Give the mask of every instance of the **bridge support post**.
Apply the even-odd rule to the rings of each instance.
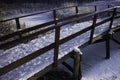
[[[80,80],[82,77],[82,67],[80,66],[82,66],[81,62],[82,58],[81,60],[82,56],[82,53],[79,48],[75,47],[74,50],[74,62],[73,75],[74,80]]]
[[[112,38],[113,32],[114,31],[109,31],[106,37],[106,59],[109,59],[110,57],[110,39]]]
[[[106,59],[109,59],[110,57],[110,41],[108,37],[106,40]]]

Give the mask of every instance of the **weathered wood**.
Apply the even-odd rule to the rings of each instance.
[[[109,32],[111,30],[113,22],[116,12],[116,8],[114,8],[113,11],[111,18],[111,19],[109,27]]]
[[[97,16],[99,15],[95,14],[93,19],[93,23],[91,27],[90,40],[90,45],[92,42],[94,33],[96,21],[97,21]]]
[[[110,16],[110,11],[108,11],[108,16]],[[112,5],[108,5],[108,8],[112,7],[110,6]]]
[[[93,11],[97,11],[97,6],[95,4],[94,8],[95,10]]]
[[[120,45],[120,41],[119,41],[113,37],[112,40],[118,44]]]
[[[0,37],[0,41],[3,41],[13,37],[19,34],[19,33],[23,34],[28,32],[36,30],[40,28],[44,28],[43,27],[45,28],[46,26],[54,24],[54,21],[50,21],[50,22],[45,23],[31,27],[21,30],[19,30],[13,33]]]
[[[16,23],[17,30],[20,30],[21,29],[20,24],[19,18],[17,18],[15,19]],[[19,35],[20,39],[22,36],[22,34],[20,32]]]
[[[108,34],[106,38],[106,58],[109,59],[110,57],[110,40],[112,33],[110,33],[111,31],[112,26],[113,22],[116,12],[116,8],[114,8],[113,11],[111,18],[110,24],[109,27]]]
[[[61,63],[66,67],[67,67],[68,70],[72,72],[73,72],[73,70],[71,66],[65,62]]]
[[[82,67],[81,60],[80,58],[82,58],[82,53],[78,47],[75,47],[74,50],[74,69],[73,76],[75,80],[79,80],[82,76],[81,65]]]
[[[46,68],[42,70],[35,74],[28,79],[32,79],[30,78],[34,77],[38,78],[43,76],[44,75],[52,69],[55,67],[53,67],[54,63],[51,64],[45,67]],[[73,51],[68,54],[64,56],[60,59],[58,60],[58,64],[62,63],[69,58],[74,55],[74,52]]]
[[[81,34],[86,32],[90,30],[90,27],[88,27],[78,32],[64,38],[60,40],[60,44],[62,44],[78,36],[79,35],[80,37]]]
[[[18,67],[21,65],[22,65],[31,60],[35,58],[48,51],[55,47],[55,45],[53,44],[51,44],[41,49],[37,50],[37,51],[22,58],[14,62],[13,62],[10,64],[2,68],[0,68],[0,76]]]
[[[20,39],[16,39],[8,42],[0,45],[0,48],[4,48],[9,46],[12,45],[10,46],[18,44],[25,41],[30,39],[34,37],[44,33],[52,30],[55,29],[55,26],[51,26],[53,27],[49,27],[47,28],[34,33],[21,37]]]
[[[57,24],[57,20],[56,22],[57,18],[56,10],[53,10],[53,16],[55,24],[56,26]]]
[[[76,7],[74,6],[70,6],[68,7],[64,7],[56,8],[48,10],[42,11],[35,13],[29,14],[22,16],[17,17],[4,20],[0,21],[0,23],[8,21],[13,20],[17,18],[19,19],[22,18],[32,16],[44,13],[50,12],[54,10],[60,10],[69,8]]]
[[[4,38],[0,37],[0,40],[5,40],[10,38],[19,34],[27,33],[28,32],[33,30],[31,29],[38,29],[42,27],[42,28],[48,26],[50,26],[52,24],[56,24],[55,26],[49,27],[42,30],[36,32],[32,34],[32,33],[26,36],[24,36],[20,39],[16,39],[10,42],[5,44],[6,45],[1,45],[4,46],[11,45],[18,42],[24,41],[25,39],[29,39],[38,35],[44,33],[48,31],[56,29],[55,30],[55,39],[54,43],[51,44],[29,55],[24,57],[25,58],[21,58],[21,59],[14,62],[0,69],[0,75],[2,75],[16,68],[21,65],[22,65],[27,62],[33,59],[47,51],[54,48],[54,65],[56,66],[58,64],[59,60],[58,61],[59,45],[60,45],[78,36],[79,36],[84,33],[92,29],[90,42],[95,41],[100,38],[98,38],[94,39],[93,36],[95,26],[96,27],[102,24],[111,20],[109,28],[109,32],[108,30],[109,33],[112,28],[113,19],[115,18],[116,9],[116,8],[120,8],[120,7],[112,7],[114,8],[105,9],[107,10],[98,11],[94,13],[81,17],[80,18],[80,14],[77,14],[71,17],[71,16],[66,18],[65,17],[66,21],[63,19],[56,20],[56,14],[54,17],[55,21],[54,21],[47,23],[39,25],[36,26],[38,27],[32,28],[34,27],[18,31],[14,33],[10,34],[10,36],[6,37],[3,36],[3,37]],[[90,26],[80,31],[78,31],[78,32],[64,38],[60,40],[59,41],[60,35],[60,27],[62,27],[62,26],[70,23],[73,22],[79,21],[79,20],[87,17],[91,17],[89,16],[94,16],[93,25],[92,25],[93,28],[91,28],[91,26]],[[112,16],[112,17],[102,21],[98,23],[96,23],[97,16],[96,18],[95,16],[97,15],[111,10],[114,9]],[[74,66],[76,65],[76,67],[74,67],[74,77],[77,79],[79,78],[78,75],[79,74],[78,70],[81,69],[80,64],[81,63],[77,63],[80,61],[79,56],[76,56],[77,55],[79,54],[76,54],[75,56],[75,63]],[[110,56],[110,40],[109,42],[110,37],[109,36],[106,40],[106,57],[109,58]],[[21,16],[23,17],[18,17],[16,21],[19,29],[20,26],[19,19],[19,18],[26,17],[28,16]],[[84,42],[84,45],[79,46],[82,47],[89,45],[87,41],[85,44]],[[61,24],[55,23],[57,22],[62,22]],[[61,61],[66,60],[62,58]],[[5,20],[7,21],[11,20],[9,19],[10,20]],[[116,17],[117,19],[118,17],[118,16]],[[68,53],[67,57],[69,55]],[[81,70],[80,73],[81,75]],[[55,11],[54,13],[56,13]],[[16,19],[15,17],[14,19]],[[103,36],[102,34],[101,36]],[[15,34],[16,33],[18,34]],[[53,69],[53,66],[52,67]]]
[[[106,40],[106,59],[109,59],[110,57],[110,43],[109,34],[105,37],[107,37]]]
[[[58,25],[55,30],[55,42],[54,55],[54,66],[57,66],[58,62],[58,58],[59,48],[59,44],[60,32],[60,27]]]

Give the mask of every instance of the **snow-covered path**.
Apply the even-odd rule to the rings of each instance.
[[[54,37],[55,33],[54,32],[50,34],[48,34],[40,38],[37,38],[25,44],[21,44],[9,49],[4,51],[0,53],[1,54],[0,57],[1,57],[0,60],[0,66],[1,68],[17,60],[18,59],[19,59],[31,53],[36,51],[37,50],[46,46],[54,42]],[[27,63],[26,64],[21,66],[6,74],[0,77],[0,80],[17,80],[15,79],[20,80],[26,80],[26,79],[34,74],[39,71],[43,69],[47,66],[53,62],[53,52],[54,54],[53,50],[51,50],[49,51],[33,60]],[[75,46],[78,46],[88,41],[90,36],[90,31],[89,31],[85,33],[80,36],[77,37],[69,41],[64,44],[60,45],[59,50],[60,48],[59,55],[59,59],[68,53],[68,52],[72,51]],[[61,35],[60,37],[61,39],[67,36],[77,32],[91,25],[92,21],[86,21],[88,22],[84,22],[76,24],[75,24],[72,26],[68,26],[68,25],[62,28],[61,29]],[[109,22],[102,25],[97,28],[96,27],[95,34],[94,36],[96,36],[101,33],[105,31],[109,27],[109,23]],[[99,18],[97,21],[101,21]]]

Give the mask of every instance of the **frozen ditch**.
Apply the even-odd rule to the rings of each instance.
[[[7,50],[3,51],[1,49],[0,56],[0,68],[1,68],[21,58],[36,51],[37,50],[46,46],[54,42],[54,37],[55,33],[53,32],[54,33],[48,34],[40,38],[37,38],[25,44],[21,44]],[[45,68],[46,66],[50,65],[53,61],[53,55],[54,51],[52,50],[49,51],[33,60],[17,68],[2,76],[0,76],[0,80],[25,80],[39,71]],[[64,44],[60,45],[59,50],[60,48],[59,55],[59,59],[61,58],[65,55],[71,51],[72,51],[75,46],[78,46],[88,41],[90,36],[90,31],[87,32],[69,41]],[[61,30],[60,34],[61,32],[60,39],[61,39],[76,32],[81,30],[87,27],[92,24],[92,21],[86,21],[86,22],[74,24],[73,26],[66,26],[62,28],[61,29]],[[97,28],[96,28],[94,36],[96,36],[103,32],[107,30],[109,26],[109,22],[106,23],[102,25]],[[98,22],[102,20],[100,19],[96,20],[98,21]],[[113,22],[115,23],[119,21],[118,19],[117,21]]]

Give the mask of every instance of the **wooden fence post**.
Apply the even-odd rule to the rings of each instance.
[[[111,33],[108,33],[106,36],[106,59],[109,59],[110,57],[110,41]]]
[[[53,16],[55,24],[56,26],[57,24],[57,20],[56,22],[57,18],[56,10],[53,10]]]
[[[81,60],[82,56],[82,53],[78,47],[75,47],[74,50],[74,63],[73,76],[75,80],[80,80],[82,77],[82,62],[81,64],[82,58]]]
[[[97,5],[94,6],[95,11],[97,11]]]
[[[19,18],[15,18],[16,24],[17,31],[18,30],[22,29],[21,28]],[[22,36],[19,32],[19,36],[21,39]]]
[[[93,19],[93,23],[91,27],[91,31],[90,38],[90,45],[92,42],[94,34],[95,26],[97,20],[98,14],[95,14]]]
[[[111,29],[112,27],[113,22],[116,12],[116,8],[114,8],[111,18],[111,19],[108,32],[107,34],[106,43],[106,58],[109,59],[110,57],[110,40],[112,33]]]
[[[58,58],[59,48],[59,44],[60,32],[60,27],[58,26],[56,26],[55,31],[55,42],[54,55],[54,65],[52,65],[56,67],[58,63]]]
[[[80,14],[79,13],[78,6],[75,6],[76,15]],[[79,23],[79,21],[76,22]]]
[[[108,10],[108,16],[110,16],[110,12]],[[108,5],[108,8],[110,8],[110,5]]]
[[[111,30],[113,22],[116,12],[116,8],[114,8],[111,18],[110,24],[109,27],[109,32]]]

